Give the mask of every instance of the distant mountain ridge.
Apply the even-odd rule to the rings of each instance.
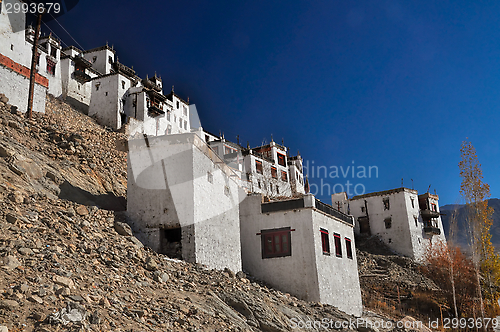
[[[456,240],[457,244],[464,248],[468,246],[468,242],[466,234],[466,221],[465,204],[448,204],[440,207],[441,217],[443,224],[443,226],[447,240],[449,240],[450,223],[450,219],[454,210],[456,209],[456,215],[458,223],[458,233],[455,240]],[[490,230],[492,236],[491,240],[497,251],[500,251],[500,199],[494,198],[488,200],[488,206],[492,207],[494,210],[492,217],[493,223]]]

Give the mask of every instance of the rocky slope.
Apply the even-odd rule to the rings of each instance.
[[[203,266],[174,260],[143,247],[123,221],[126,195],[126,153],[116,149],[116,145],[125,138],[123,134],[110,131],[55,98],[48,97],[46,115],[36,114],[31,121],[9,104],[4,96],[0,95],[0,331],[290,331],[294,326],[292,321],[348,321],[353,318],[328,305],[304,302],[292,296],[273,289],[241,272],[208,270]],[[432,286],[419,275],[404,276],[409,270],[403,268],[400,258],[388,258],[358,251],[364,297],[368,299],[374,277],[388,285],[395,280],[415,280],[407,287]],[[371,322],[385,322],[401,318],[367,311],[363,318]],[[401,267],[378,277],[371,276],[383,260]],[[360,331],[372,330],[356,326]]]

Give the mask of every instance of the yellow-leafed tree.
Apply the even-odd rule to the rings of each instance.
[[[469,141],[463,141],[461,149],[461,160],[459,164],[460,173],[462,180],[460,192],[466,203],[468,233],[468,237],[474,265],[476,271],[477,293],[477,297],[480,302],[481,317],[485,318],[485,308],[483,300],[483,294],[489,307],[490,307],[498,297],[496,285],[499,285],[500,271],[500,257],[495,253],[491,240],[490,228],[492,224],[491,218],[492,210],[487,204],[487,200],[490,196],[490,189],[488,184],[483,181],[483,176],[481,166],[478,160],[475,148]],[[484,279],[481,287],[481,274]]]

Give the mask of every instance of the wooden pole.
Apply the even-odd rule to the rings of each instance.
[[[43,10],[38,13],[37,24],[35,32],[34,40],[33,44],[32,57],[30,75],[30,81],[28,101],[28,108],[27,110],[29,119],[33,119],[32,118],[33,98],[34,94],[35,81],[36,67],[38,43],[41,23],[41,18],[43,14]]]

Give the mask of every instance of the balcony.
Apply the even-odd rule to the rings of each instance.
[[[130,77],[134,77],[136,73],[135,72],[132,68],[128,67],[121,63],[117,61],[113,63],[113,67],[117,73],[118,72],[119,72],[124,74]]]
[[[154,117],[154,116],[158,116],[164,114],[165,112],[156,106],[153,105],[148,108],[148,110],[149,114]]]
[[[73,60],[75,63],[75,65],[85,68],[85,69],[90,68],[92,67],[92,63],[83,57],[81,56],[75,56]]]
[[[441,233],[440,229],[438,227],[430,226],[425,226],[424,228],[424,232],[427,234],[436,235],[440,235]]]
[[[438,217],[440,216],[439,212],[433,211],[428,209],[424,209],[420,211],[423,219],[439,218]]]
[[[91,80],[91,77],[83,71],[77,70],[74,73],[74,78],[78,81],[82,83],[84,83]]]

